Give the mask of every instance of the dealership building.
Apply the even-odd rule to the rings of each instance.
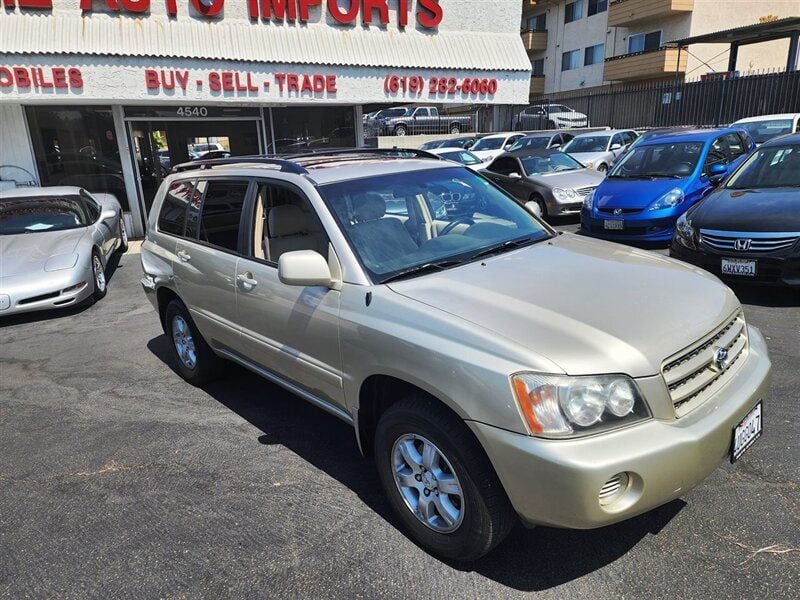
[[[91,191],[115,193],[125,207],[129,230],[141,236],[156,189],[171,166],[216,151],[241,155],[299,151],[304,148],[353,146],[363,142],[362,107],[379,104],[494,105],[526,103],[529,91],[530,62],[519,36],[521,9],[519,0],[4,0],[0,13],[0,190],[16,185],[78,185]]]

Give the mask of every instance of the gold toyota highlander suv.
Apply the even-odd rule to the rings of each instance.
[[[352,424],[363,452],[374,457],[385,492],[412,537],[435,554],[461,560],[477,559],[499,543],[517,521],[569,528],[594,528],[627,519],[683,495],[710,474],[725,458],[735,461],[761,434],[762,402],[768,395],[771,366],[762,334],[746,324],[740,304],[728,288],[702,270],[653,253],[555,231],[487,179],[466,168],[419,151],[348,150],[275,158],[224,159],[179,166],[163,183],[154,204],[142,252],[143,284],[172,343],[180,373],[190,383],[201,384],[218,374],[222,359],[234,361]]]

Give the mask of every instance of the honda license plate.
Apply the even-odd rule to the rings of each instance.
[[[605,219],[604,222],[604,228],[607,230],[623,230],[624,226],[624,220],[617,220]]]
[[[721,261],[721,271],[723,275],[729,275],[751,277],[755,277],[757,272],[757,260],[735,259],[722,258]]]
[[[734,429],[731,450],[731,461],[732,463],[739,459],[746,450],[761,436],[762,430],[762,402],[759,402],[742,420]]]

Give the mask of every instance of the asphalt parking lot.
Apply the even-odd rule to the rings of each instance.
[[[174,372],[167,342],[155,314],[139,287],[139,256],[128,253],[113,270],[106,299],[86,309],[0,321],[0,597],[340,597],[514,597],[530,591],[551,598],[624,597],[673,598],[741,597],[800,598],[800,342],[800,293],[766,289],[738,289],[747,316],[767,337],[774,366],[774,395],[765,408],[765,434],[737,464],[723,464],[704,484],[668,505],[624,523],[591,532],[518,528],[500,548],[473,565],[447,564],[428,555],[403,536],[382,493],[372,463],[360,457],[352,431],[339,420],[239,368],[230,366],[224,379],[200,390],[188,385]]]

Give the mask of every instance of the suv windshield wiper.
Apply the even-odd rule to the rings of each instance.
[[[415,275],[423,274],[447,269],[447,268],[463,264],[463,261],[459,260],[448,259],[446,260],[436,261],[422,264],[407,268],[385,278],[381,280],[380,284],[383,284]]]
[[[545,239],[549,239],[549,235],[548,237],[538,238],[527,237],[509,240],[503,242],[483,249],[471,255],[468,260],[474,260],[478,258],[484,257],[503,252],[510,249],[514,249],[534,244]]]

